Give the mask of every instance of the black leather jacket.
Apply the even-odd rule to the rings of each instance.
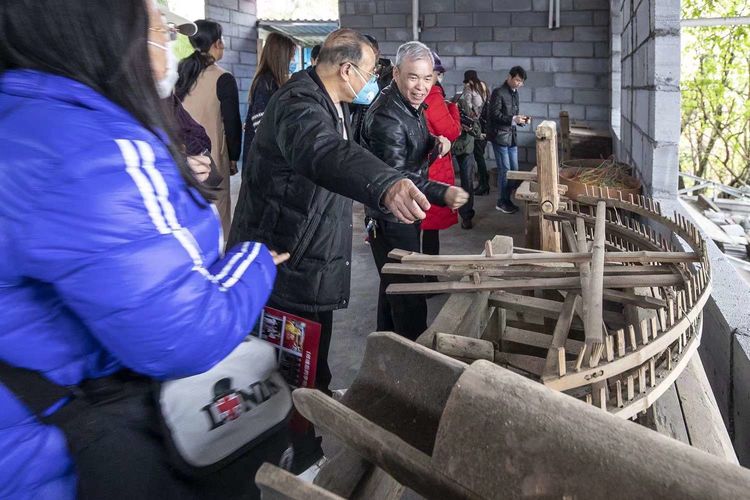
[[[384,88],[366,113],[362,133],[361,144],[379,158],[411,179],[433,204],[445,206],[445,194],[448,188],[446,184],[428,181],[428,155],[435,145],[437,139],[429,133],[423,111],[427,107],[423,105],[416,109],[404,99],[394,81]],[[397,221],[394,216],[366,208],[366,214],[371,217]]]
[[[334,104],[312,68],[296,74],[272,96],[251,144],[242,174],[242,185],[229,239],[229,246],[247,240],[263,242],[274,250],[291,252],[290,260],[279,267],[270,304],[283,309],[317,312],[343,308],[349,305],[352,241],[352,199],[377,208],[387,188],[402,178],[401,174],[352,141],[343,139],[340,120]],[[350,138],[351,132],[347,117],[343,124]]]
[[[505,81],[501,86],[493,90],[490,100],[488,135],[488,139],[500,146],[516,146],[516,125],[513,124],[512,118],[519,114],[519,101],[518,92],[511,89]]]

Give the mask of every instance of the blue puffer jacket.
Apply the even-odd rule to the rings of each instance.
[[[123,110],[79,82],[38,72],[13,70],[0,74],[0,358],[12,365],[37,370],[56,383],[66,385],[110,374],[124,367],[160,379],[186,376],[206,371],[232,351],[252,327],[272,288],[276,270],[271,255],[261,244],[243,243],[222,257],[220,225],[212,207],[184,182],[163,143]],[[75,472],[62,433],[57,428],[40,424],[0,383],[0,499],[48,498],[57,500],[75,497]]]

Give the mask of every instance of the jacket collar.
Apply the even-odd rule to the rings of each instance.
[[[419,118],[428,107],[424,102],[417,108],[414,108],[403,95],[394,80],[382,91],[387,95],[392,95],[392,100],[410,112],[415,117]]]
[[[300,78],[308,77],[317,85],[318,89],[322,94],[330,113],[337,123],[339,123],[339,115],[336,109],[336,104],[334,104],[323,83],[317,74],[313,65],[305,70],[298,72],[301,73]],[[344,103],[340,103],[337,105],[341,108],[344,118],[344,125],[346,129],[347,138],[352,139],[351,123],[349,117],[349,107],[344,105]]]

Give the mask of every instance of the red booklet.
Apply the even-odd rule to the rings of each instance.
[[[258,328],[252,334],[274,345],[277,349],[280,372],[289,384],[295,388],[314,388],[317,364],[317,358],[320,340],[321,328],[319,323],[269,307],[265,307],[260,319]]]

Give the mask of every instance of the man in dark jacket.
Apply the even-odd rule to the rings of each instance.
[[[460,188],[426,180],[429,160],[447,154],[451,143],[444,137],[433,137],[429,133],[424,115],[424,101],[434,83],[432,52],[421,42],[408,42],[398,49],[392,83],[383,90],[366,114],[361,143],[378,157],[414,181],[432,203],[457,209],[469,200],[467,193]],[[378,305],[377,328],[381,331],[393,331],[414,341],[426,328],[427,309],[425,297],[421,295],[386,295],[385,290],[391,283],[420,281],[417,277],[385,274],[380,273],[389,253],[394,248],[420,252],[420,224],[404,224],[391,215],[367,207],[366,220],[370,245],[380,277],[380,291]]]
[[[273,307],[319,322],[322,326],[316,381],[318,389],[329,391],[331,376],[327,361],[332,329],[332,310],[347,307],[349,301],[352,242],[352,198],[376,210],[386,210],[408,223],[423,218],[430,204],[413,182],[352,141],[347,105],[368,86],[376,62],[375,53],[369,42],[361,35],[349,29],[341,29],[329,35],[322,47],[316,66],[297,73],[273,95],[252,144],[247,168],[243,170],[242,185],[229,239],[230,245],[251,237],[273,249],[291,252],[291,261],[278,269],[276,284],[269,303]]]
[[[508,214],[517,212],[518,208],[511,200],[511,194],[515,186],[513,182],[507,180],[507,171],[512,170],[518,170],[518,162],[516,126],[524,126],[530,122],[530,117],[519,114],[519,105],[518,90],[525,82],[527,75],[525,70],[521,66],[516,66],[511,69],[507,78],[503,85],[493,90],[490,101],[488,132],[488,139],[492,141],[498,170],[498,181],[499,195],[496,207],[497,210]]]

